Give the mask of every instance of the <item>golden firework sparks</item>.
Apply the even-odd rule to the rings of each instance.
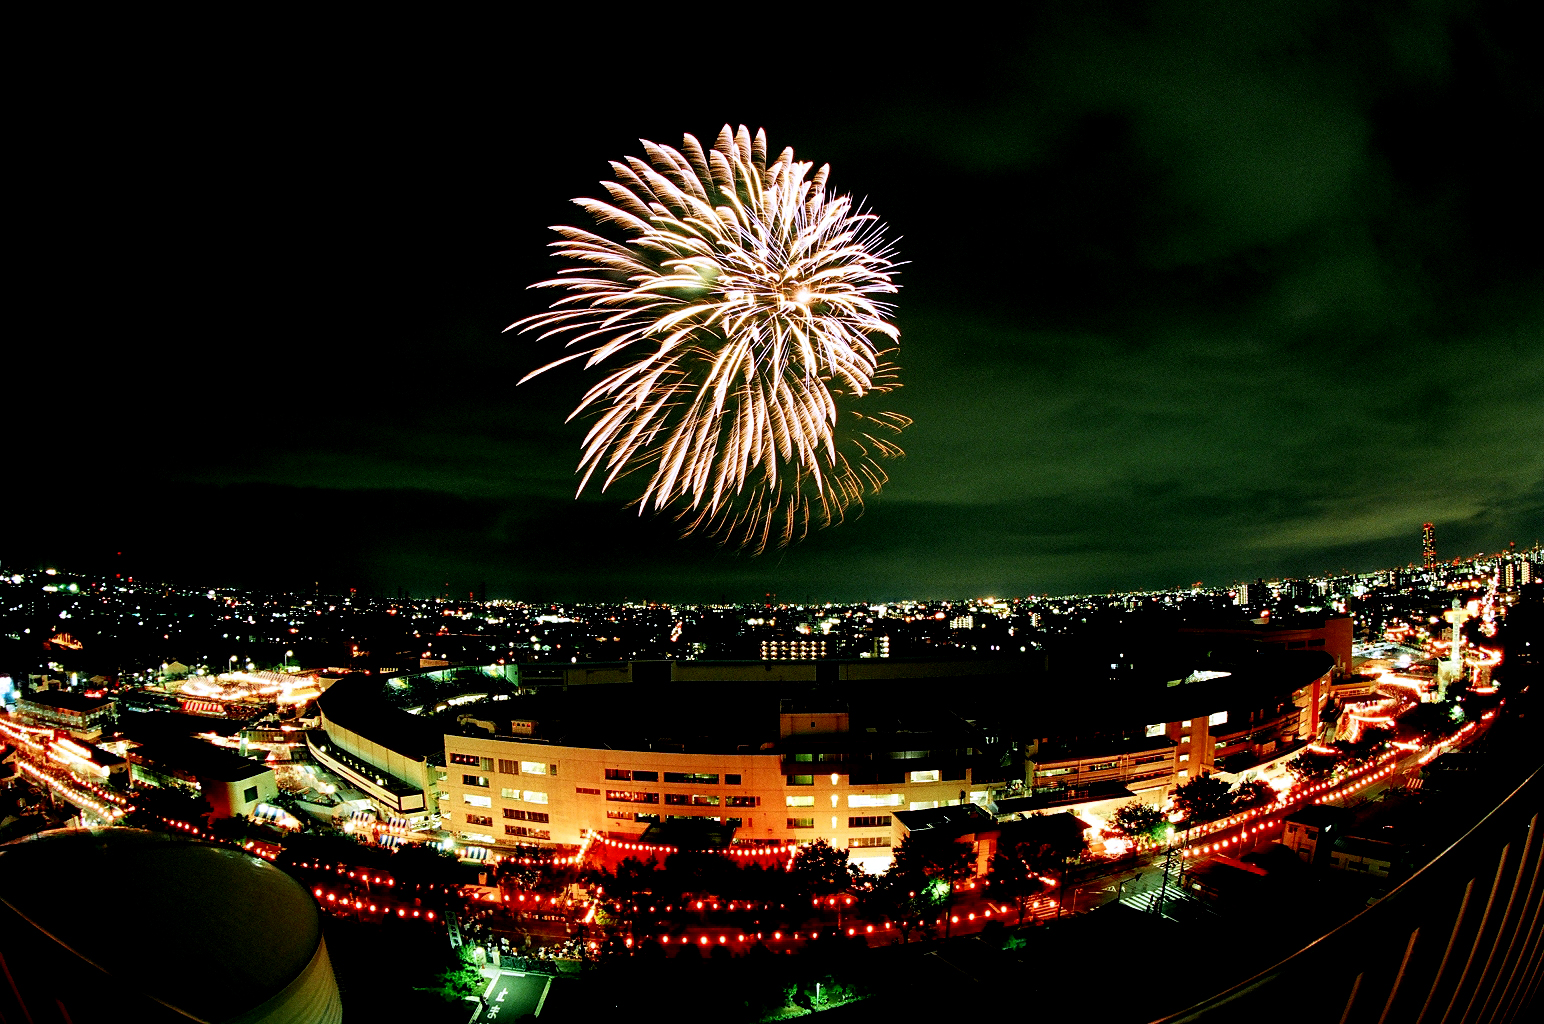
[[[535,286],[564,291],[547,311],[510,326],[546,337],[565,335],[576,352],[539,368],[522,381],[573,360],[610,367],[569,416],[595,415],[580,456],[580,493],[598,473],[602,490],[640,468],[650,475],[637,501],[641,509],[674,510],[688,534],[698,529],[761,553],[774,538],[780,546],[836,521],[889,480],[879,462],[903,454],[891,439],[912,421],[896,412],[859,410],[864,399],[899,387],[892,354],[900,336],[888,319],[896,262],[880,221],[849,197],[827,193],[828,165],[815,172],[786,148],[769,166],[765,135],[725,126],[711,151],[687,134],[681,150],[642,141],[648,158],[611,162],[616,181],[602,183],[610,199],[574,201],[617,239],[562,225],[552,248],[574,264]]]

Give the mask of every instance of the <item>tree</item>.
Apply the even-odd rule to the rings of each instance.
[[[1309,749],[1287,763],[1287,769],[1298,785],[1316,782],[1329,778],[1336,768],[1336,756],[1332,754],[1319,754]]]
[[[1113,817],[1113,830],[1122,836],[1137,842],[1160,842],[1167,833],[1170,826],[1167,815],[1159,808],[1148,804],[1130,804],[1117,809]]]
[[[456,856],[432,844],[416,843],[401,847],[388,858],[386,867],[400,887],[439,884],[455,884],[459,882],[462,872]]]
[[[1199,776],[1176,790],[1174,797],[1176,807],[1182,815],[1187,828],[1225,816],[1233,809],[1234,799],[1228,784],[1215,776]]]
[[[1255,807],[1271,803],[1276,800],[1276,790],[1269,784],[1258,778],[1241,784],[1235,795],[1235,805],[1241,808]]]
[[[853,881],[848,870],[848,851],[835,849],[824,839],[817,839],[799,849],[790,868],[791,881],[801,895],[823,895],[845,891]]]
[[[207,827],[207,820],[212,811],[207,799],[179,788],[169,787],[146,787],[136,791],[133,796],[135,810],[127,816],[125,823],[137,827],[165,830],[168,822],[181,822],[201,828]]]
[[[1031,899],[1048,888],[1040,876],[1040,868],[1035,859],[1037,849],[1026,843],[1000,843],[991,860],[988,877],[995,894],[1014,900],[1018,910],[1018,924],[1022,926],[1025,911]]]
[[[1081,858],[1088,849],[1086,826],[1071,814],[1042,815],[1004,824],[992,864],[994,886],[1001,884],[1019,906],[1021,924],[1024,909],[1030,899],[1050,886],[1043,880],[1055,876],[1064,878],[1067,863]]]
[[[1386,748],[1390,738],[1388,732],[1364,730],[1355,741],[1342,741],[1336,744],[1340,752],[1340,763],[1352,768],[1369,763]]]
[[[910,834],[895,848],[891,865],[885,876],[885,888],[899,909],[924,914],[939,907],[943,908],[946,921],[955,896],[954,883],[969,877],[972,871],[973,853],[968,845],[948,839],[926,839]],[[902,892],[906,893],[904,904],[900,901]],[[903,940],[908,938],[903,930]]]

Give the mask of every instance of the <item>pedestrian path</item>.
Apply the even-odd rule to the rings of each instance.
[[[1192,919],[1198,916],[1218,916],[1209,904],[1174,886],[1172,882],[1163,898],[1162,912],[1164,917],[1175,919]],[[1159,899],[1159,888],[1155,886],[1141,891],[1124,893],[1121,899],[1122,904],[1145,913],[1154,913]]]

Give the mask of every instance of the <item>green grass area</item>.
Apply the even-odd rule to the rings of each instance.
[[[410,1020],[424,1024],[465,1024],[471,1009],[463,997],[480,991],[484,983],[450,948],[443,930],[417,922],[367,924],[324,914],[324,935],[342,998],[345,1017],[350,1020]]]

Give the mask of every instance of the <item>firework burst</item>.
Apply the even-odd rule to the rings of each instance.
[[[635,471],[649,474],[637,504],[676,513],[685,533],[702,531],[759,553],[841,520],[888,480],[880,461],[903,454],[891,439],[912,421],[897,413],[858,408],[900,385],[889,357],[900,339],[881,296],[894,294],[895,255],[877,218],[848,197],[827,193],[828,165],[814,173],[787,148],[769,165],[764,132],[725,126],[711,151],[687,134],[681,150],[643,141],[648,159],[610,163],[617,180],[603,183],[610,200],[575,200],[611,237],[572,227],[556,227],[555,251],[573,264],[537,286],[564,292],[546,311],[511,327],[561,337],[580,350],[532,372],[525,380],[570,361],[609,366],[569,416],[595,416],[581,448],[579,493],[596,478],[603,490]]]

